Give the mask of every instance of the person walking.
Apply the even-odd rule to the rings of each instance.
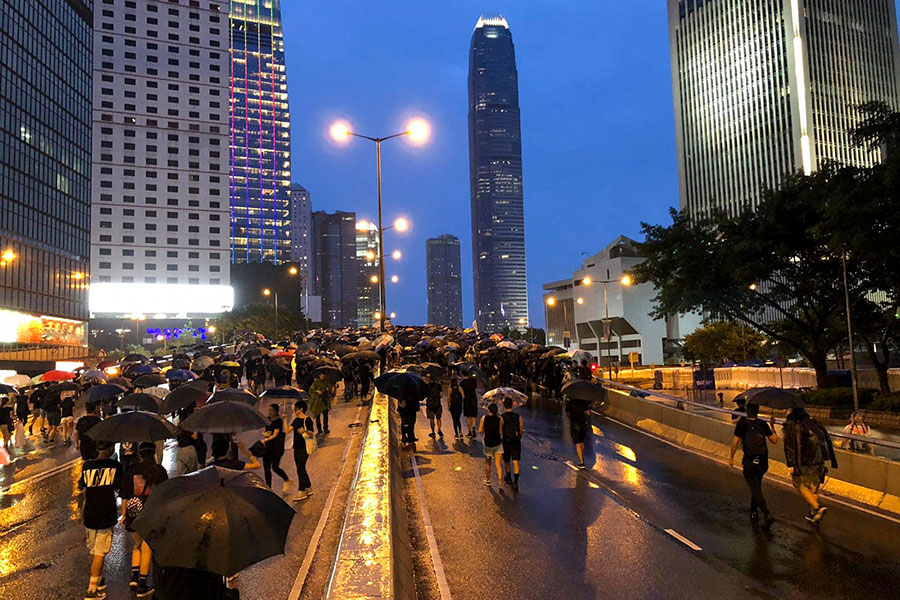
[[[837,468],[837,462],[830,436],[824,428],[801,407],[796,407],[788,414],[783,426],[784,452],[787,466],[792,469],[792,482],[795,488],[811,508],[805,519],[814,524],[819,523],[828,509],[820,504],[819,495],[820,486],[824,482],[827,471],[825,461],[830,459],[832,468]]]
[[[870,429],[864,421],[861,413],[857,411],[852,413],[849,423],[841,430],[845,433],[862,437],[870,437]],[[850,439],[840,439],[837,443],[837,447],[847,449],[853,452],[864,453],[874,455],[874,445],[862,441]]]
[[[287,474],[280,466],[280,462],[283,456],[285,448],[285,429],[283,420],[280,416],[280,408],[277,402],[269,405],[268,412],[269,424],[265,427],[262,440],[265,446],[263,457],[264,476],[266,484],[271,488],[273,470],[283,481],[282,494],[286,493],[291,484]]]
[[[85,407],[86,414],[79,419],[75,426],[75,439],[76,449],[80,451],[83,462],[98,458],[98,453],[96,443],[89,437],[87,433],[92,427],[101,422],[99,406],[98,403],[87,403]]]
[[[327,384],[325,372],[319,372],[309,389],[309,407],[315,420],[317,433],[329,433],[328,420],[328,415],[330,408],[330,386]],[[324,419],[324,428],[322,422]]]
[[[74,403],[75,391],[65,391],[60,394],[61,400],[60,405],[61,427],[64,445],[69,447],[72,443],[72,437],[74,430],[75,421],[74,416]]]
[[[61,421],[61,398],[60,393],[47,390],[45,395],[42,406],[46,418],[48,430],[44,438],[44,443],[48,445],[54,445],[57,441],[57,434]]]
[[[415,424],[419,411],[422,398],[412,393],[405,393],[402,397],[398,399],[398,408],[400,413],[401,425],[401,442],[411,445],[418,441],[415,435]]]
[[[584,456],[584,446],[589,426],[589,407],[588,403],[582,400],[572,399],[568,399],[566,403],[566,411],[569,417],[570,433],[572,440],[575,445],[578,462],[577,467],[581,469],[585,469]]]
[[[743,476],[751,492],[750,517],[752,523],[760,522],[763,528],[768,529],[771,525],[773,520],[762,491],[762,484],[763,478],[769,467],[768,447],[766,443],[777,444],[778,437],[771,428],[770,424],[758,418],[759,406],[755,404],[748,404],[746,417],[740,417],[735,426],[729,461],[729,467],[733,466],[735,453],[740,446],[743,452],[742,465]],[[774,423],[774,413],[771,417]],[[759,520],[762,512],[762,521]]]
[[[251,453],[247,449],[241,441],[237,442],[236,446],[247,460],[246,462],[236,458],[229,458],[232,442],[226,437],[223,436],[214,438],[211,445],[212,459],[212,465],[215,466],[240,471],[257,469],[262,466]]]
[[[180,476],[192,473],[199,469],[199,460],[197,451],[194,445],[194,439],[190,432],[183,431],[178,434],[176,440],[178,448],[176,454],[176,475]]]
[[[454,437],[459,440],[463,439],[462,427],[461,422],[461,418],[463,411],[463,396],[459,386],[458,380],[455,376],[451,378],[449,390],[449,409],[454,430]]]
[[[15,412],[17,420],[21,423],[23,430],[28,424],[28,418],[31,413],[28,400],[28,396],[24,394],[17,394],[15,402]],[[16,441],[17,445],[22,445],[22,441],[17,439]]]
[[[436,439],[435,432],[437,428],[437,434],[442,440],[444,436],[441,429],[443,388],[438,380],[432,374],[426,375],[429,388],[426,403],[426,415],[430,422],[431,432],[429,435],[432,439]]]
[[[122,514],[126,530],[131,532],[134,544],[131,563],[131,575],[129,586],[139,599],[153,596],[154,589],[148,582],[152,557],[151,549],[138,533],[134,532],[131,527],[155,486],[168,479],[166,469],[156,462],[156,445],[151,442],[142,442],[139,446],[140,462],[126,470],[120,493],[122,500]]]
[[[502,486],[503,478],[503,474],[501,465],[502,445],[502,428],[501,419],[498,413],[498,408],[495,403],[491,403],[488,408],[489,414],[482,417],[478,432],[483,434],[483,448],[485,460],[485,474],[484,485],[491,487],[491,472],[492,462],[495,463],[498,483],[498,486]]]
[[[2,396],[0,399],[0,437],[2,435],[3,445],[8,453],[12,447],[11,438],[14,430],[13,415],[13,407],[8,397]]]
[[[476,419],[478,415],[477,380],[473,374],[462,380],[460,387],[463,393],[463,413],[466,419],[467,429],[467,434],[469,438],[474,438],[476,434]]]
[[[84,490],[83,522],[86,532],[86,544],[91,557],[90,577],[85,600],[93,600],[106,598],[106,582],[102,575],[105,558],[111,548],[114,527],[118,520],[116,496],[122,484],[123,470],[119,462],[110,458],[113,448],[112,443],[101,441],[96,444],[97,458],[84,462],[78,484],[79,488]]]
[[[361,402],[367,402],[372,381],[372,371],[368,362],[362,361],[359,365],[358,373],[359,373],[360,392]]]
[[[504,398],[504,405],[505,410],[502,416],[502,446],[503,450],[502,457],[505,467],[505,480],[514,490],[518,490],[518,484],[520,475],[521,443],[524,432],[523,420],[520,415],[513,410],[512,398]]]
[[[308,440],[315,444],[315,434],[313,420],[307,414],[308,406],[305,400],[299,400],[294,403],[294,417],[286,431],[293,432],[293,452],[298,481],[298,493],[291,499],[295,501],[304,500],[312,494],[311,481],[306,467],[309,456]]]

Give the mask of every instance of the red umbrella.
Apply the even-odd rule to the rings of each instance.
[[[72,380],[76,377],[74,373],[57,370],[51,370],[36,377],[32,380],[36,383]]]
[[[273,355],[273,358],[282,357],[288,357],[292,358],[293,357],[293,353],[285,351],[281,351],[283,352],[277,352],[279,353]]]

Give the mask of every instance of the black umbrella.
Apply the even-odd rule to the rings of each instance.
[[[326,374],[326,381],[331,385],[338,382],[343,378],[343,371],[338,367],[330,365],[326,365],[324,366],[316,367],[313,371],[313,375],[316,377],[322,373]]]
[[[485,382],[489,381],[487,375],[478,367],[474,363],[466,362],[453,364],[453,367],[460,373],[466,376],[474,376]]]
[[[142,411],[155,413],[159,413],[159,404],[154,396],[143,393],[129,394],[117,403],[118,408],[123,411],[129,410],[132,411]]]
[[[265,417],[254,408],[245,402],[225,400],[218,402],[209,403],[189,415],[181,424],[182,429],[189,431],[208,433],[234,433],[254,430],[264,428],[268,423]]]
[[[562,395],[570,399],[581,400],[591,402],[602,400],[604,396],[604,389],[602,385],[587,380],[577,379],[573,379],[562,386],[561,391]]]
[[[166,377],[158,373],[148,373],[137,376],[133,381],[133,385],[136,387],[153,387],[167,382]]]
[[[557,355],[566,353],[565,349],[557,347],[552,347],[542,354],[541,355],[542,359],[550,358]]]
[[[308,398],[308,394],[291,386],[281,386],[265,390],[260,396],[261,398],[270,399],[279,399],[281,398],[296,399]]]
[[[435,363],[425,362],[427,363],[421,363],[420,367],[429,375],[432,377],[437,378],[443,377],[445,372],[444,368],[439,365]]]
[[[139,362],[144,363],[148,361],[148,357],[138,353],[129,354],[123,358],[123,362]]]
[[[107,380],[107,384],[112,385],[116,385],[121,387],[126,390],[131,388],[131,382],[127,379],[123,377],[114,377]]]
[[[257,474],[214,467],[209,467],[198,472],[168,480],[156,486],[132,526],[152,549],[155,562],[164,567],[178,567],[194,569],[230,576],[269,557],[284,553],[286,540],[295,511],[280,497],[269,489]]]
[[[188,407],[192,404],[197,403],[208,397],[207,393],[195,387],[187,385],[183,385],[168,394],[161,403],[159,409],[160,414],[170,414]]]
[[[761,388],[755,388],[747,390],[735,397],[734,401],[737,402],[743,401],[749,404],[754,404],[762,406],[766,406],[775,409],[788,409],[804,406],[802,400],[795,394],[780,388],[770,387],[765,387]]]
[[[238,388],[225,388],[220,390],[215,391],[208,401],[210,403],[225,401],[234,401],[243,402],[252,406],[256,404],[259,399],[254,394],[246,390]]]
[[[178,430],[175,426],[153,413],[136,411],[122,413],[110,416],[93,427],[87,432],[88,437],[96,441],[123,442],[153,442],[176,437]]]
[[[421,376],[413,372],[389,372],[380,376],[375,379],[376,388],[380,392],[399,399],[413,397],[423,398],[428,395],[429,385],[423,380]]]
[[[342,357],[342,361],[346,362],[349,361],[371,361],[376,362],[380,360],[380,355],[373,351],[369,350],[360,350],[362,351],[353,352]]]
[[[92,386],[81,395],[81,399],[88,403],[95,403],[110,400],[124,393],[127,389],[117,384],[101,384]]]
[[[77,383],[73,381],[65,381],[52,386],[49,389],[54,392],[73,391],[78,391],[83,388]],[[15,388],[4,384],[0,386],[0,393],[15,393]],[[6,391],[8,387],[12,391]]]

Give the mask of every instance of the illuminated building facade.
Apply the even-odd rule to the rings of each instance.
[[[235,263],[282,262],[289,261],[291,256],[290,135],[290,121],[282,26],[279,0],[232,0],[230,17],[231,77],[231,261]]]
[[[876,100],[887,102],[895,110],[900,109],[900,56],[894,0],[668,0],[668,5],[681,208],[700,215],[717,208],[732,216],[757,204],[764,188],[775,188],[785,174],[801,171],[810,174],[826,161],[866,167],[880,160],[880,151],[854,147],[849,134],[860,118],[853,106]]]
[[[230,285],[229,130],[230,63],[228,3],[154,1],[99,3],[94,18],[92,196],[91,270],[90,305],[91,317],[110,318],[132,315],[162,318],[213,315],[232,308],[233,291]]]
[[[356,226],[356,256],[359,266],[357,279],[358,296],[357,307],[359,327],[370,327],[375,325],[377,320],[374,316],[380,307],[380,284],[378,283],[380,256],[378,241],[377,226],[367,221],[359,221]]]
[[[427,307],[428,323],[443,326],[462,327],[461,269],[460,246],[458,237],[448,234],[443,234],[435,238],[426,239],[427,299]]]
[[[0,359],[7,368],[12,362],[49,361],[84,353],[88,308],[87,295],[90,249],[91,56],[93,44],[92,3],[79,0],[0,0],[0,62],[3,66],[0,89]]]
[[[482,17],[477,22],[471,41],[468,81],[471,208],[474,284],[476,320],[481,331],[499,331],[506,327],[518,328],[520,319],[528,320],[521,140],[517,74],[514,47],[508,24],[502,16]]]
[[[358,319],[358,292],[359,262],[357,258],[356,214],[352,212],[327,213],[323,211],[315,211],[312,216],[313,253],[312,258],[313,283],[311,293],[321,298],[321,321],[325,327],[333,328],[356,327]]]

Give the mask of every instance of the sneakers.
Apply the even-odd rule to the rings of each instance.
[[[101,600],[107,597],[105,591],[96,590],[98,591],[89,591],[84,595],[85,600]]]
[[[491,487],[491,480],[489,479],[485,479],[483,482],[484,485],[488,487]]]
[[[434,439],[436,436],[434,432],[431,432],[429,435],[430,438]]]
[[[137,589],[139,581],[139,575],[138,571],[133,571],[129,583],[129,587],[133,592]]]
[[[442,437],[443,439],[444,435],[441,430],[438,430],[438,435],[441,439]]]
[[[298,493],[294,495],[291,499],[292,502],[301,501],[307,499],[309,496],[309,494],[305,492],[298,492]]]
[[[815,523],[819,523],[825,514],[827,512],[828,508],[824,506],[820,506],[820,508],[812,515],[811,522]]]
[[[584,470],[586,467],[585,468],[585,463],[581,462],[576,465],[578,469]]]
[[[107,582],[105,578],[106,577],[101,576],[101,578],[98,584],[98,590],[101,591],[105,591],[107,588]]]
[[[281,492],[282,496],[283,496],[287,495],[290,490],[292,486],[292,482],[289,480],[285,481],[284,481]]]
[[[758,512],[755,508],[750,511],[750,520],[753,522],[758,522],[760,517]]]
[[[137,598],[148,598],[152,597],[154,592],[154,588],[145,581],[139,585],[135,591]]]

